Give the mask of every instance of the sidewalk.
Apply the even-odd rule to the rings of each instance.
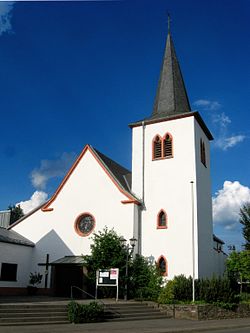
[[[112,332],[119,333],[123,333],[127,332],[132,333],[155,333],[196,332],[208,332],[221,329],[246,328],[250,330],[250,318],[240,318],[238,319],[219,320],[199,321],[180,320],[172,319],[163,319],[139,321],[121,322],[113,322],[86,324],[70,324],[62,325],[18,326],[0,327],[0,333],[74,333],[108,333]]]

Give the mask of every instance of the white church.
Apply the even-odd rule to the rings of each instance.
[[[41,206],[32,211],[10,226],[0,228],[0,294],[25,294],[30,272],[40,272],[43,276],[40,293],[63,295],[69,294],[70,285],[82,286],[83,274],[81,254],[90,254],[91,236],[106,227],[115,231],[126,239],[136,238],[135,253],[139,253],[159,265],[167,280],[181,274],[198,277],[209,277],[223,274],[225,255],[222,248],[224,243],[213,234],[210,170],[210,142],[213,138],[200,114],[191,110],[187,94],[171,36],[169,31],[167,39],[162,67],[152,114],[144,119],[130,124],[132,132],[132,172],[128,170],[100,152],[90,145],[86,145],[52,197]]]

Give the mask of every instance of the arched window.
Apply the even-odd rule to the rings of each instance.
[[[157,159],[162,157],[162,140],[160,136],[158,135],[154,138],[153,143],[153,159]]]
[[[206,165],[206,155],[205,144],[203,140],[201,138],[200,140],[200,153],[201,161],[204,165],[205,167]]]
[[[162,210],[158,213],[157,220],[157,227],[158,229],[162,229],[167,228],[167,215],[164,210]]]
[[[173,156],[172,145],[172,136],[168,133],[167,133],[164,138],[163,141],[163,157],[171,157]]]
[[[167,274],[167,262],[166,258],[162,255],[161,255],[158,260],[157,263],[158,269],[159,267],[160,273],[164,276],[168,275]]]

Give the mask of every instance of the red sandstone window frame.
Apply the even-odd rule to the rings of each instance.
[[[157,160],[162,158],[162,138],[161,136],[157,134],[157,136],[156,134],[152,141],[152,158],[153,160]],[[157,146],[156,146],[158,143],[159,141],[160,147],[161,148],[157,148]],[[160,151],[160,156],[156,156],[159,154],[159,149]]]
[[[168,217],[164,209],[162,209],[158,212],[157,217],[157,229],[167,229],[168,227]],[[162,225],[161,222],[161,216],[164,215],[165,217],[165,225]]]
[[[162,276],[168,276],[168,263],[166,257],[163,255],[162,255],[158,258],[157,262],[157,266],[159,269]],[[164,272],[161,268],[161,261],[163,260],[165,264],[165,269]]]
[[[173,156],[173,138],[171,134],[167,132],[164,136],[163,138],[162,147],[162,152],[163,158],[172,158]],[[168,152],[168,150],[166,153],[165,148],[165,144],[166,146],[165,142],[170,142],[170,150],[172,151]],[[169,140],[166,140],[167,137],[169,137]]]
[[[86,212],[79,214],[74,223],[74,228],[77,234],[82,237],[86,237],[90,235],[94,230],[96,225],[96,221],[94,217],[91,213],[87,212]],[[93,222],[93,226],[92,226],[91,230],[85,233],[80,230],[79,225],[80,222],[83,217],[84,217],[87,216],[91,217]]]
[[[158,160],[162,159],[173,158],[173,138],[172,136],[168,131],[162,138],[159,134],[155,135],[152,141],[152,160]],[[169,137],[169,140],[166,140],[167,137]],[[158,147],[157,145],[158,143]],[[159,153],[160,151],[160,155]]]

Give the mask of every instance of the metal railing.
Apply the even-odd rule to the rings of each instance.
[[[107,307],[109,311],[115,314],[121,315],[120,314],[120,312],[110,307],[110,305],[106,304],[102,301],[97,299],[96,297],[82,289],[76,286],[71,286],[70,298],[73,299],[74,299],[73,294],[73,289],[77,289],[79,290],[93,299],[97,302],[101,303],[107,310]]]

